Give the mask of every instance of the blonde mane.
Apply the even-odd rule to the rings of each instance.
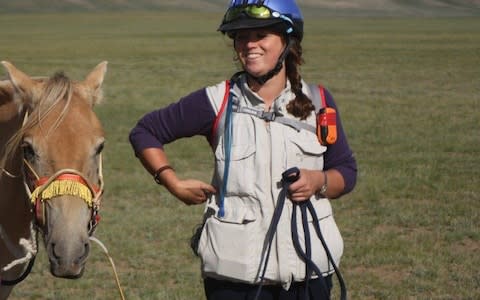
[[[47,135],[54,130],[57,129],[69,109],[73,93],[73,82],[62,72],[58,72],[51,77],[45,80],[43,90],[40,94],[32,97],[38,97],[38,99],[31,99],[32,107],[27,107],[23,104],[24,100],[19,104],[21,114],[26,118],[22,126],[9,140],[6,145],[4,153],[0,160],[0,169],[4,168],[7,161],[13,158],[13,156],[20,145],[25,134],[30,129],[40,125],[42,120],[44,120],[53,110],[57,105],[64,104],[63,110],[47,131]]]

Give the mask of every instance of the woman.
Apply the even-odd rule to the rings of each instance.
[[[313,128],[317,128],[318,110],[312,102],[314,92],[302,79],[298,70],[302,60],[303,18],[295,0],[232,0],[218,30],[231,38],[242,70],[227,81],[194,92],[167,107],[146,114],[130,132],[130,140],[136,155],[158,183],[187,205],[206,203],[203,227],[199,230],[195,247],[202,261],[202,270],[207,299],[277,299],[328,299],[332,285],[332,263],[338,264],[343,251],[343,241],[334,220],[329,199],[337,198],[351,191],[356,183],[356,163],[342,128],[339,115],[334,116],[336,142],[325,143]],[[211,185],[198,180],[179,178],[168,161],[162,146],[177,139],[201,134],[208,139],[215,156],[215,170]],[[308,246],[303,243],[308,234],[302,231],[302,216],[296,206],[303,203],[310,203],[316,218],[308,217],[310,242]],[[329,260],[319,238],[315,234],[315,224],[319,224],[332,258]],[[330,92],[321,90],[331,113],[336,107]],[[293,167],[296,180],[282,180],[282,174]],[[306,264],[301,252],[307,250],[311,264]],[[298,223],[291,227],[292,217]],[[298,249],[298,240],[302,246]]]

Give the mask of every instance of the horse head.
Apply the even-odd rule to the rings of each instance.
[[[101,152],[104,144],[104,131],[100,122],[93,110],[94,105],[100,101],[102,96],[101,87],[106,70],[107,62],[99,63],[82,82],[73,81],[61,72],[49,78],[33,78],[24,73],[8,62],[2,62],[14,89],[19,110],[25,112],[25,120],[22,127],[11,140],[11,151],[23,154],[23,174],[27,192],[30,197],[37,225],[42,233],[49,259],[51,272],[54,276],[66,278],[78,278],[82,276],[90,246],[89,239],[97,223],[97,214],[103,189]]]

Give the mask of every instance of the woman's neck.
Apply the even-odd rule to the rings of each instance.
[[[284,67],[278,74],[273,77],[263,84],[260,84],[251,77],[247,76],[247,81],[249,86],[251,90],[255,92],[264,100],[266,109],[269,109],[274,101],[286,87],[286,81],[287,81]]]

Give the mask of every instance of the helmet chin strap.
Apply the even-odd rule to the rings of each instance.
[[[292,38],[288,38],[288,42],[285,48],[279,58],[274,68],[267,73],[261,76],[256,77],[247,72],[247,75],[260,85],[262,85],[280,72],[284,61],[289,52],[289,51],[293,44]]]

